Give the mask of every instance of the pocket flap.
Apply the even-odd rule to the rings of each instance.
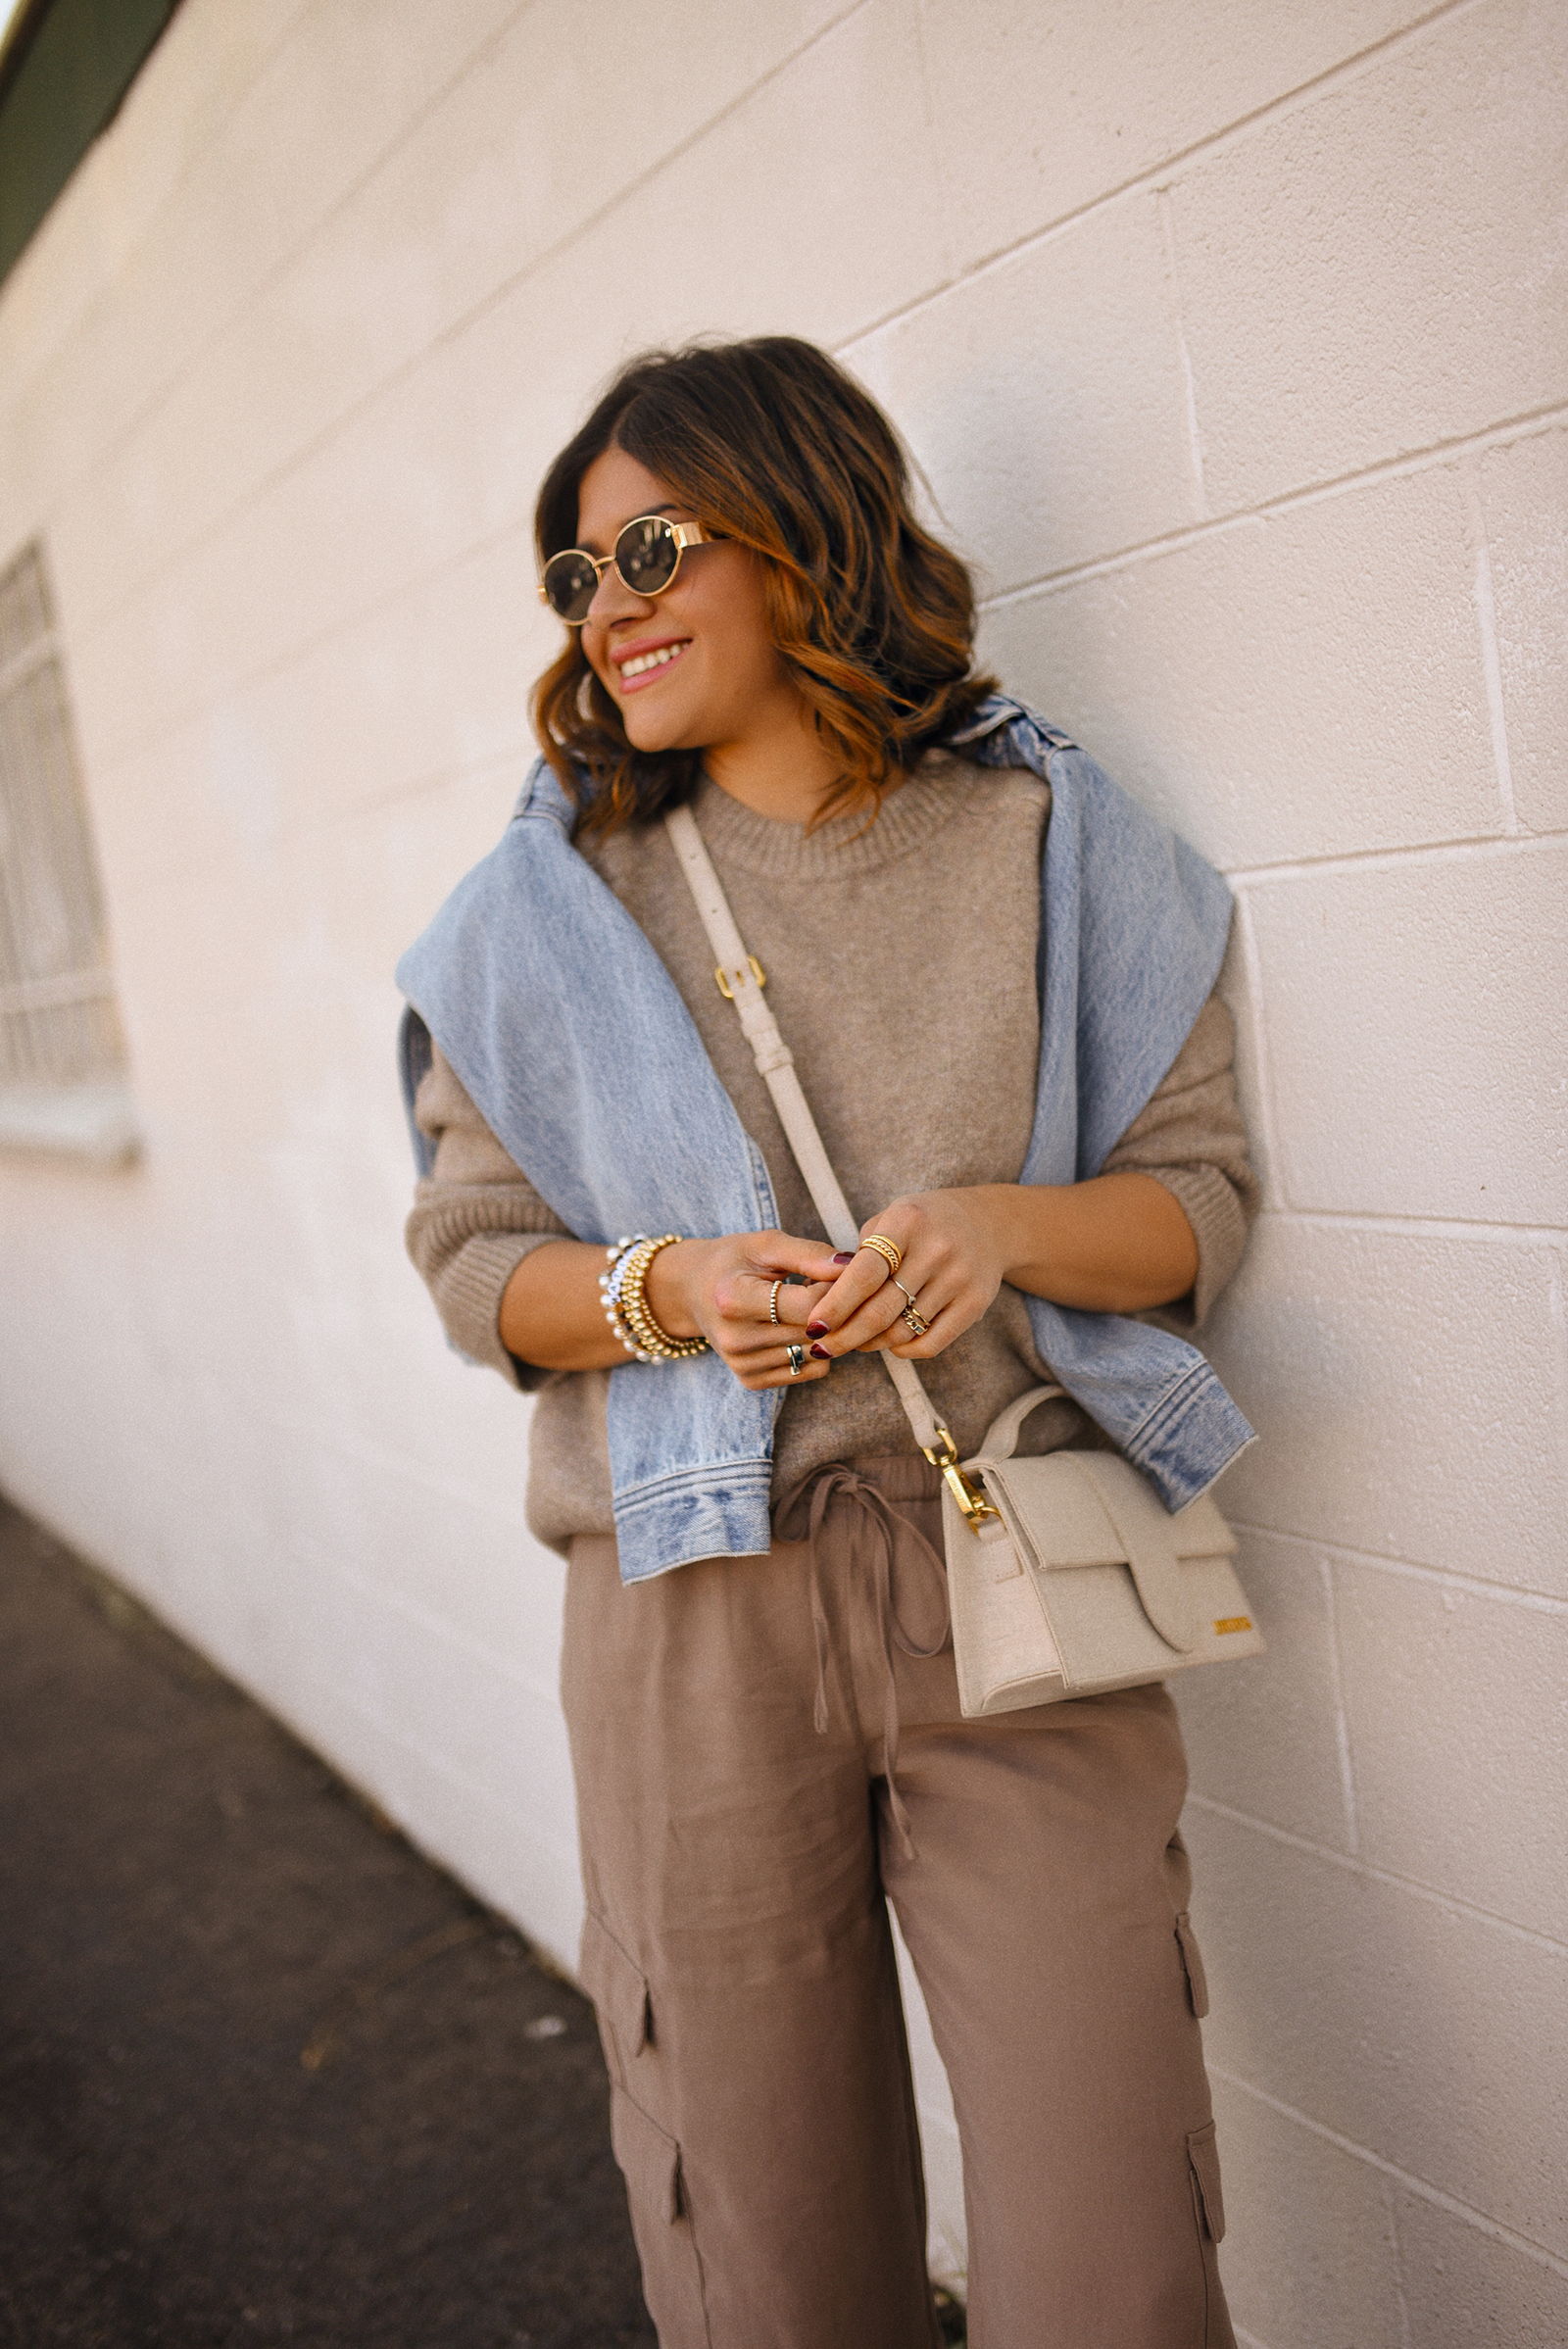
[[[624,2060],[636,2059],[651,2036],[651,2018],[647,1981],[637,1965],[596,1915],[589,1911],[584,1923],[580,1954],[580,1978],[582,1986],[602,2016],[609,2022]]]
[[[1201,2019],[1208,2014],[1209,2004],[1205,1974],[1197,1938],[1192,1926],[1189,1913],[1183,1912],[1176,1917],[1175,1928],[1188,1981],[1190,2000],[1195,2017]]]
[[[621,2088],[612,2088],[611,2106],[612,2148],[616,2162],[627,2180],[633,2209],[640,2207],[654,2211],[671,2226],[682,2216],[679,2143],[659,2128]]]
[[[1217,2244],[1224,2239],[1225,2225],[1216,2138],[1216,2125],[1212,2120],[1201,2129],[1189,2133],[1187,2140],[1192,2171],[1196,2181],[1204,2224],[1210,2239]]]

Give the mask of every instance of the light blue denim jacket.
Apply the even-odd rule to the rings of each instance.
[[[413,1122],[413,1098],[435,1039],[496,1137],[571,1232],[599,1244],[637,1230],[713,1235],[775,1228],[778,1217],[766,1165],[715,1074],[687,1008],[652,944],[571,843],[572,805],[544,760],[535,763],[502,841],[459,885],[397,968],[409,1003],[402,1034],[403,1082],[419,1172],[430,1172],[431,1147]],[[1043,862],[1040,971],[1042,1048],[1035,1123],[1020,1180],[1056,1186],[1093,1177],[1168,1071],[1216,981],[1231,918],[1228,887],[1196,852],[1153,820],[1070,741],[1015,701],[990,697],[955,745],[977,762],[1046,775],[1054,793]],[[629,1362],[611,1374],[607,1422],[621,1577],[631,1583],[708,1556],[760,1554],[768,1550],[771,1440],[781,1393],[751,1394],[712,1354],[650,1367]],[[1028,1298],[1036,1345],[1055,1376],[1176,1510],[1203,1492],[1253,1435],[1202,1355],[1175,1336],[1124,1317],[1072,1310]]]

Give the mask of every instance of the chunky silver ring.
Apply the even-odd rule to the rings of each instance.
[[[769,1300],[769,1319],[774,1326],[782,1326],[777,1308],[780,1290],[784,1284],[783,1277],[774,1280],[771,1286]]]
[[[800,1344],[790,1344],[786,1349],[791,1377],[799,1377],[804,1371],[807,1357],[805,1348]]]

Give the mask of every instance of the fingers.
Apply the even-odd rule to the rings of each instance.
[[[808,1281],[833,1283],[838,1277],[842,1265],[829,1244],[800,1240],[779,1231],[746,1236],[745,1250],[751,1268],[768,1279],[781,1275],[797,1274]]]
[[[808,1356],[806,1327],[838,1272],[831,1248],[777,1232],[740,1236],[725,1245],[705,1299],[702,1325],[714,1349],[741,1383],[754,1391],[818,1378],[826,1372],[827,1363]],[[803,1367],[795,1373],[787,1350],[792,1344],[800,1348]]]
[[[828,1276],[833,1286],[813,1317],[812,1336],[841,1330],[852,1315],[869,1301],[884,1285],[888,1276],[887,1261],[874,1250],[861,1249],[845,1261],[836,1258]]]
[[[786,1284],[778,1290],[776,1300],[777,1326],[784,1328],[793,1336],[806,1332],[808,1324],[815,1318],[819,1304],[832,1284],[818,1282],[798,1285]],[[763,1283],[761,1313],[763,1320],[771,1323],[769,1305],[772,1300],[771,1283]]]
[[[775,1345],[758,1350],[742,1363],[733,1361],[730,1366],[742,1385],[752,1392],[808,1384],[827,1376],[831,1366],[829,1361],[810,1358],[803,1342],[798,1340],[782,1347]]]
[[[988,1298],[968,1277],[951,1249],[917,1224],[914,1215],[896,1208],[879,1218],[876,1228],[906,1249],[896,1276],[880,1251],[860,1249],[817,1306],[807,1326],[816,1354],[835,1359],[849,1351],[889,1351],[904,1359],[922,1360],[935,1357],[984,1312]],[[921,1326],[911,1326],[910,1313]]]
[[[806,1327],[816,1350],[833,1358],[876,1344],[898,1319],[907,1301],[890,1276],[889,1262],[878,1250],[861,1248],[843,1268],[827,1295],[821,1298]],[[904,1245],[896,1234],[889,1233],[896,1247]]]
[[[888,1278],[876,1290],[872,1296],[834,1330],[823,1334],[815,1324],[808,1329],[814,1345],[820,1345],[831,1358],[876,1345],[896,1329],[906,1300]]]

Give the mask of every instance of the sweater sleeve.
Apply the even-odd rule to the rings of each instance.
[[[466,1356],[498,1370],[514,1386],[532,1392],[554,1375],[518,1361],[502,1345],[498,1327],[502,1295],[515,1267],[532,1248],[571,1235],[493,1135],[438,1047],[415,1100],[416,1124],[436,1145],[432,1175],[418,1183],[404,1234],[409,1254],[429,1289],[447,1336]]]
[[[1235,1033],[1231,1012],[1217,994],[1211,994],[1174,1063],[1143,1110],[1105,1158],[1102,1172],[1140,1171],[1153,1176],[1175,1197],[1188,1218],[1199,1247],[1199,1270],[1193,1291],[1176,1304],[1161,1308],[1153,1318],[1186,1332],[1200,1325],[1240,1262],[1250,1224],[1259,1209],[1260,1188],[1248,1154],[1248,1142],[1237,1095],[1234,1066]]]

